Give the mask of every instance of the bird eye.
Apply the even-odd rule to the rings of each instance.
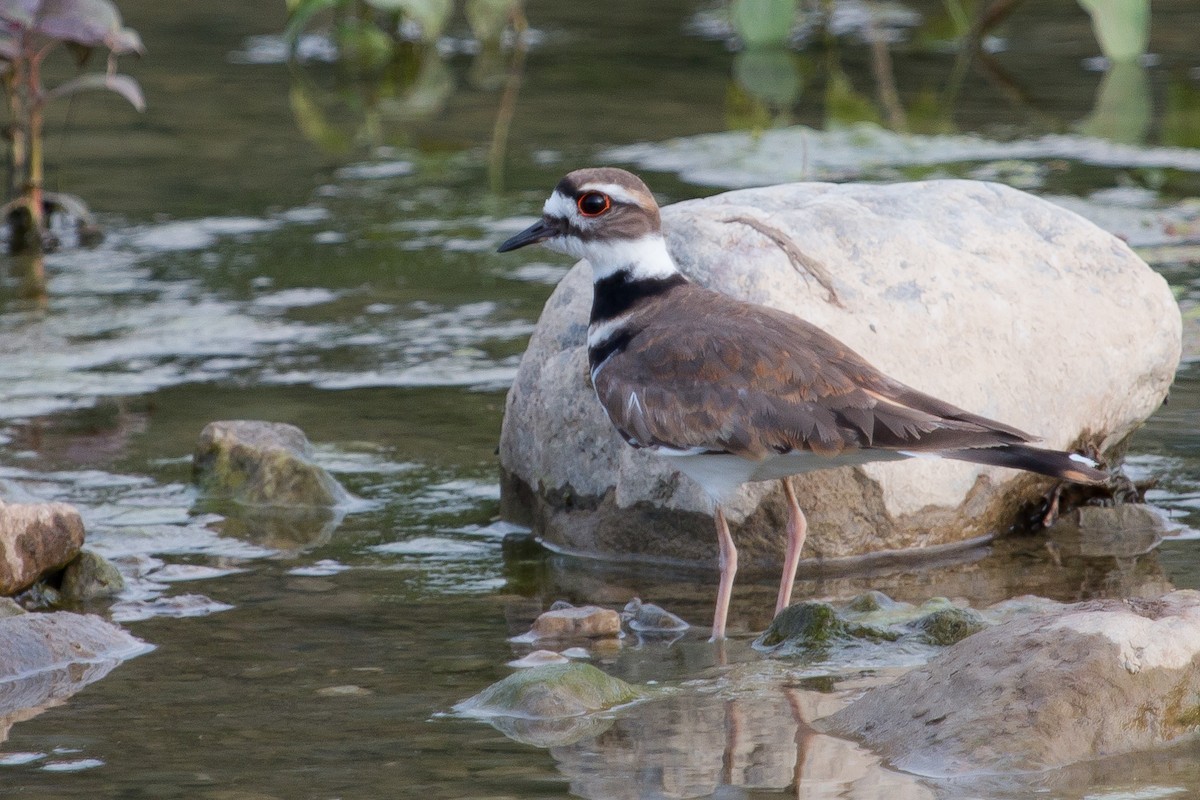
[[[609,210],[611,206],[611,201],[609,196],[600,192],[592,191],[584,194],[578,198],[577,205],[580,211],[584,216],[591,217],[599,216]]]

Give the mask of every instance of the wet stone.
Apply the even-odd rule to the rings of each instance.
[[[876,590],[872,590],[857,596],[851,600],[847,606],[847,610],[861,613],[872,612],[894,608],[900,604],[882,592]]]
[[[520,658],[508,662],[508,666],[518,668],[528,668],[542,666],[550,664],[558,664],[567,663],[569,659],[563,655],[549,650],[535,650]]]
[[[980,614],[974,610],[954,607],[937,610],[912,622],[912,627],[921,633],[926,643],[938,646],[950,646],[986,628],[988,624]]]
[[[528,719],[554,719],[577,716],[603,710],[639,699],[643,694],[634,687],[588,664],[572,662],[534,667],[512,674],[454,707],[458,712],[478,716],[504,716]]]
[[[829,603],[807,601],[791,605],[779,613],[768,628],[754,643],[754,648],[762,650],[810,650],[823,648],[835,643],[852,639],[862,639],[872,641],[892,641],[900,637],[898,633],[884,629],[847,620]]]
[[[925,665],[909,671],[894,682],[871,690],[842,710],[821,721],[821,730],[856,738],[901,769],[921,775],[946,778],[1045,771],[1088,760],[1150,749],[1194,737],[1200,714],[1200,592],[1184,590],[1153,600],[1097,600],[1071,605],[1047,605],[983,630],[943,650]]]
[[[82,547],[84,540],[84,528],[79,512],[71,506],[61,503],[40,503],[32,504],[0,502],[0,596],[11,596],[35,584],[40,578],[57,571],[73,559]]]
[[[63,569],[60,591],[63,599],[69,601],[83,601],[118,595],[125,587],[125,581],[115,566],[105,558],[90,550],[84,550]]]
[[[327,471],[313,462],[311,446],[301,429],[288,424],[246,420],[210,422],[202,431],[194,454],[193,478],[209,496],[253,506],[323,507],[346,505],[352,497]]]
[[[27,613],[23,607],[13,599],[5,597],[0,597],[0,619]]]
[[[579,607],[555,607],[539,616],[532,625],[531,634],[537,638],[567,639],[572,638],[608,638],[620,636],[621,630],[621,617],[616,611],[591,605]]]

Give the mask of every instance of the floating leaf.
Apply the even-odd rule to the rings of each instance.
[[[139,84],[130,76],[118,74],[89,73],[69,80],[50,90],[46,95],[50,98],[68,96],[81,91],[102,89],[112,91],[124,97],[140,112],[145,110],[145,99]]]

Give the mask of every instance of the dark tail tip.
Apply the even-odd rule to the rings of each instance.
[[[947,458],[985,465],[1005,467],[1027,471],[1077,483],[1095,485],[1107,483],[1110,477],[1094,460],[1078,454],[1053,450],[1042,449],[1019,444],[985,448],[972,448],[943,451],[939,454]]]

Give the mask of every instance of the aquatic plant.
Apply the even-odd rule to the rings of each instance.
[[[69,195],[44,191],[44,111],[49,102],[89,90],[109,90],[122,96],[141,112],[146,105],[138,81],[116,71],[116,56],[129,53],[141,54],[144,50],[139,34],[123,25],[117,8],[107,0],[0,0],[0,77],[9,110],[9,201],[0,211],[9,228],[9,249],[13,254],[27,251],[40,252],[53,244],[48,227],[48,215],[57,210],[77,220],[83,235],[98,232],[82,199]],[[81,73],[53,87],[45,86],[42,76],[44,61],[60,44],[72,56]],[[81,72],[97,48],[105,48],[109,52],[105,72]]]

